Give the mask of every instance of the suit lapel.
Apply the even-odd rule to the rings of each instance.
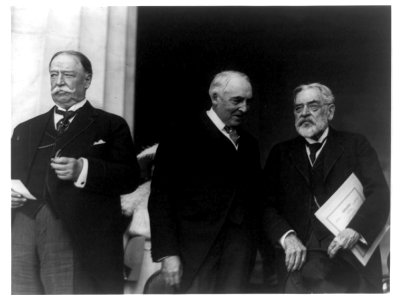
[[[308,158],[305,150],[305,146],[304,139],[301,137],[297,137],[294,142],[293,146],[289,154],[292,161],[294,165],[301,174],[305,179],[308,185],[309,183],[310,185],[308,164],[309,164]]]
[[[325,181],[328,175],[339,158],[344,152],[344,149],[341,144],[340,144],[335,131],[331,128],[330,127],[328,137],[324,148],[322,151],[321,155],[324,155],[324,178],[323,176],[324,181]]]
[[[29,165],[29,170],[27,173],[27,177],[30,172],[35,156],[37,150],[40,145],[41,142],[44,134],[46,130],[46,127],[49,121],[53,121],[50,119],[53,118],[53,108],[44,114],[39,116],[39,117],[34,119],[29,128],[29,159],[28,157]]]
[[[97,114],[96,110],[91,106],[88,101],[80,110],[75,117],[71,123],[68,130],[57,140],[57,149],[63,150],[67,146],[74,141],[79,135],[83,134],[86,130],[94,121]]]
[[[209,138],[215,141],[215,144],[224,148],[229,148],[231,152],[232,151],[236,152],[237,151],[235,147],[231,141],[222,133],[220,131],[211,120],[205,112],[204,112],[202,116],[201,116],[203,128],[207,131],[208,135]]]
[[[335,131],[330,127],[329,132],[326,143],[320,155],[323,156],[324,164],[324,173],[323,180],[325,181],[330,172],[340,156],[344,153],[344,149],[341,145]],[[292,161],[295,166],[305,179],[309,185],[310,182],[309,179],[308,158],[305,150],[305,146],[304,139],[299,136],[295,141],[290,153],[290,157]]]

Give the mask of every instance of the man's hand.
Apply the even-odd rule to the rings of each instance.
[[[17,208],[23,206],[27,200],[27,199],[20,194],[15,192],[12,189],[11,191],[11,207],[13,208]]]
[[[344,249],[351,249],[358,241],[360,237],[359,233],[358,233],[352,229],[348,228],[347,228],[342,231],[333,239],[328,248],[328,254],[331,259],[335,256],[339,249],[343,248]]]
[[[286,256],[285,261],[286,267],[288,272],[293,271],[300,270],[305,261],[306,257],[306,248],[301,242],[298,238],[295,233],[291,233],[286,236],[284,241],[285,253]]]
[[[169,256],[165,258],[164,258],[162,262],[162,266],[161,270],[164,278],[167,284],[178,287],[180,283],[182,274],[182,265],[179,256]]]
[[[58,178],[62,180],[67,180],[76,181],[78,178],[82,170],[83,166],[83,161],[80,159],[71,158],[65,157],[56,157],[51,159],[51,166],[54,170]]]

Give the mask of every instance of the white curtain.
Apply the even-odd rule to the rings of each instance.
[[[12,128],[23,121],[47,111],[54,105],[50,93],[50,88],[48,68],[49,60],[55,52],[69,49],[81,51],[91,60],[94,73],[92,83],[87,93],[87,97],[94,106],[122,116],[126,119],[133,131],[135,67],[136,31],[137,11],[136,7],[55,7],[51,8],[35,7],[26,8],[12,7]]]

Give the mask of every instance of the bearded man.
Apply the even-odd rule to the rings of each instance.
[[[378,247],[365,267],[354,256],[350,249],[359,242],[366,248],[372,244],[386,223],[389,212],[389,191],[375,151],[364,137],[358,134],[337,131],[329,125],[335,114],[335,105],[334,96],[329,88],[319,83],[298,86],[294,91],[294,106],[295,126],[299,136],[293,139],[276,145],[271,151],[265,167],[266,205],[263,224],[266,235],[280,250],[277,260],[279,268],[278,273],[281,277],[286,292],[345,293],[360,293],[381,292],[382,283],[381,260]],[[315,211],[325,203],[353,172],[357,176],[364,188],[365,201],[347,227],[335,237],[314,215]]]

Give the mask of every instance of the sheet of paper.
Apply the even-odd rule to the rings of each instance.
[[[330,198],[316,211],[315,215],[335,236],[341,231],[345,229],[358,210],[365,200],[363,193],[363,189],[362,185],[356,176],[352,173],[348,178]]]
[[[23,183],[18,179],[12,179],[12,190],[22,195],[26,198],[30,200],[36,200],[36,199],[29,191]]]
[[[363,192],[363,186],[353,172],[347,179],[329,199],[316,211],[315,215],[335,236],[340,232],[346,228],[357,212],[365,200]],[[357,243],[351,251],[360,262],[365,266],[368,262],[373,253],[380,243],[382,239],[389,229],[390,227],[388,223],[376,238],[371,245],[362,245],[361,243]]]

